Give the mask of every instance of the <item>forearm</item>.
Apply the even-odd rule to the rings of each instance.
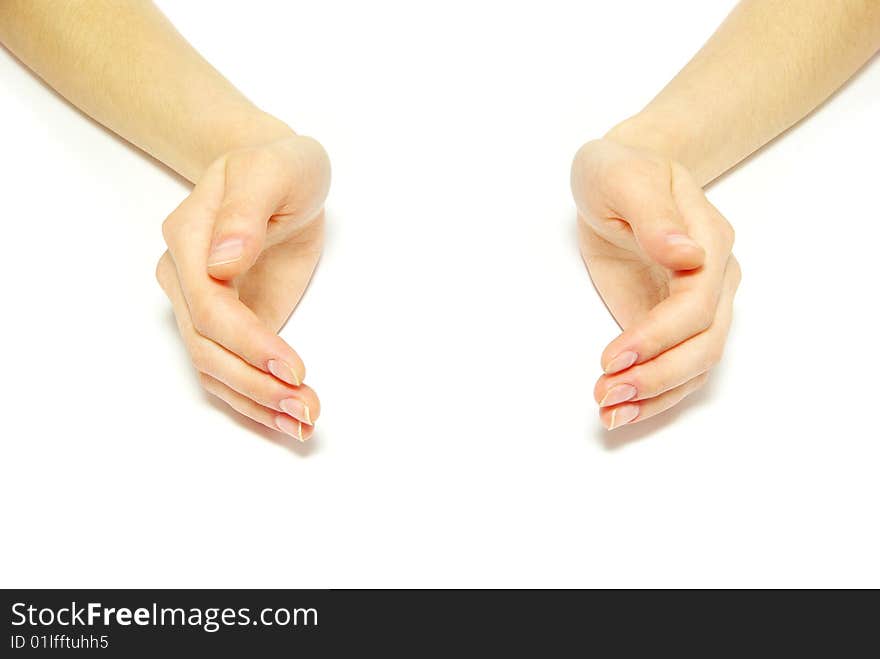
[[[743,0],[690,62],[642,112],[613,128],[608,137],[632,145],[651,149],[682,162],[705,185],[808,114],[839,87],[880,48],[880,0]]]
[[[268,141],[292,133],[286,125],[255,107],[237,89],[201,57],[149,0],[3,0],[0,4],[0,41],[68,100],[90,116],[191,180],[197,179],[212,160],[234,148]]]

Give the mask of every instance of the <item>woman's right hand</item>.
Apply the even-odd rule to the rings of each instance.
[[[733,300],[740,280],[740,267],[731,252],[734,236],[733,228],[709,202],[691,174],[680,164],[653,152],[627,146],[606,138],[588,143],[579,150],[572,169],[572,186],[578,210],[582,254],[592,279],[610,312],[623,330],[603,351],[601,362],[604,373],[597,382],[594,393],[603,423],[610,429],[649,418],[675,405],[706,382],[709,370],[720,360],[731,321]]]
[[[172,303],[178,326],[204,388],[240,413],[268,427],[304,441],[310,437],[321,407],[314,391],[303,383],[306,369],[297,353],[277,334],[301,298],[319,259],[323,236],[323,206],[330,182],[330,163],[322,146],[311,138],[292,135],[267,144],[231,151],[209,166],[191,193],[162,225],[168,249],[157,266],[157,278]]]

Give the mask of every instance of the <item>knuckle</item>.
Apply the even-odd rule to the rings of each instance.
[[[663,352],[666,343],[657,335],[658,329],[652,328],[651,330],[647,330],[640,333],[635,338],[634,343],[637,347],[636,352],[640,355],[642,359],[648,359]]]
[[[327,171],[329,174],[330,164],[330,160],[329,155],[323,145],[317,140],[309,136],[299,136],[299,142],[303,151],[312,167],[319,171]]]
[[[251,378],[244,378],[236,381],[235,389],[247,398],[261,405],[272,407],[274,403],[272,403],[273,395],[261,380],[262,378],[255,379]]]
[[[215,306],[209,303],[203,301],[191,304],[191,316],[194,327],[198,333],[204,336],[211,334],[216,328],[219,321],[219,314]]]
[[[189,347],[190,360],[193,366],[199,373],[200,381],[204,375],[205,377],[209,369],[209,357],[207,349],[201,341],[194,341]]]
[[[641,372],[634,372],[626,378],[625,383],[634,387],[638,392],[640,397],[651,389],[649,379],[645,377],[645,374]]]
[[[162,222],[162,232],[163,238],[166,244],[170,245],[174,238],[178,230],[179,224],[179,217],[176,213],[172,213]]]
[[[645,365],[650,360],[663,353],[667,347],[668,340],[664,341],[653,331],[650,333],[643,333],[633,344],[635,352]],[[634,366],[629,370],[635,370],[640,367]]]
[[[582,145],[575,154],[572,161],[570,176],[572,188],[576,191],[582,187],[585,183],[589,183],[595,176],[595,165],[593,157],[598,143],[597,141],[591,141]]]
[[[236,225],[241,224],[247,219],[250,212],[247,202],[237,199],[225,199],[217,210],[217,225],[222,226]]]
[[[665,390],[667,387],[663,374],[652,374],[646,372],[634,374],[626,379],[626,383],[632,385],[638,393],[638,398],[647,398],[652,397]]]
[[[710,327],[714,321],[715,315],[716,300],[710,298],[706,296],[698,300],[691,313],[691,323],[697,333],[704,331]]]
[[[693,386],[692,390],[695,391],[703,387],[708,382],[709,376],[709,372],[704,372],[699,375],[693,380]]]
[[[296,144],[297,148],[291,161],[290,175],[298,181],[295,188],[291,193],[296,202],[296,206],[302,210],[304,214],[310,216],[316,213],[323,204],[329,191],[331,172],[329,156],[323,146],[316,139],[309,137],[299,137]]]
[[[600,143],[598,140],[591,140],[581,145],[575,154],[573,160],[573,169],[580,171],[585,167],[588,166],[592,159],[592,156],[596,151]]]
[[[170,284],[171,270],[172,265],[170,262],[170,255],[166,252],[159,260],[156,267],[155,274],[156,279],[162,289],[167,292]]]
[[[722,343],[711,347],[707,350],[704,356],[704,372],[709,370],[716,366],[723,359],[724,347]]]
[[[742,279],[742,272],[741,267],[739,263],[736,258],[731,257],[728,267],[729,267],[733,281],[734,287],[738,287]]]
[[[719,214],[718,217],[718,230],[729,249],[730,247],[731,249],[735,241],[735,230],[732,224],[725,218]]]
[[[610,386],[606,378],[603,377],[598,380],[594,387],[594,391],[593,392],[594,398],[597,403],[601,401],[606,391]]]
[[[654,366],[647,365],[643,368],[638,370],[626,379],[626,382],[636,388],[640,398],[650,398],[668,390],[675,386],[674,374],[666,369],[658,368]]]

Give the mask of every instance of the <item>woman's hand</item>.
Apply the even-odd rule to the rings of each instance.
[[[732,317],[732,303],[740,278],[740,268],[731,253],[734,237],[733,228],[708,201],[690,173],[682,165],[658,155],[604,139],[588,143],[577,153],[572,170],[572,188],[578,208],[581,251],[593,282],[623,332],[606,347],[600,360],[605,373],[599,378],[594,393],[603,423],[610,429],[649,418],[675,405],[706,382],[709,370],[720,360]]]
[[[315,392],[303,383],[305,368],[298,354],[277,334],[301,298],[319,258],[323,234],[323,205],[329,186],[331,166],[324,150],[315,140],[294,135],[260,146],[231,151],[213,162],[188,197],[164,222],[163,233],[169,249],[158,262],[157,277],[173,306],[178,326],[203,386],[237,411],[266,426],[305,441],[311,435],[321,407]]]

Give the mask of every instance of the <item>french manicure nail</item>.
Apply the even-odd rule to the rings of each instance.
[[[600,407],[604,407],[618,404],[630,400],[636,396],[637,391],[634,386],[627,384],[619,384],[610,388],[599,403]]]
[[[619,354],[609,362],[605,369],[605,374],[612,374],[623,370],[633,365],[638,358],[637,352],[629,351],[624,351]]]
[[[282,415],[278,415],[275,420],[276,425],[279,430],[297,439],[301,442],[305,441],[302,430],[302,424],[301,422]]]
[[[635,419],[639,413],[639,409],[638,405],[632,404],[628,404],[615,408],[611,413],[610,420],[608,426],[608,430],[613,430],[629,423]]]
[[[297,419],[310,425],[313,425],[309,407],[306,403],[298,399],[291,398],[280,401],[279,405],[282,410],[289,415]]]
[[[680,245],[695,248],[699,248],[698,243],[688,236],[684,234],[673,233],[666,236],[666,240],[667,244],[675,246]]]
[[[221,241],[213,246],[208,258],[208,266],[217,266],[235,262],[241,258],[243,251],[243,241],[239,238],[232,238]]]
[[[295,386],[300,386],[301,383],[295,372],[286,362],[279,360],[268,360],[267,367],[270,373],[279,379]]]

